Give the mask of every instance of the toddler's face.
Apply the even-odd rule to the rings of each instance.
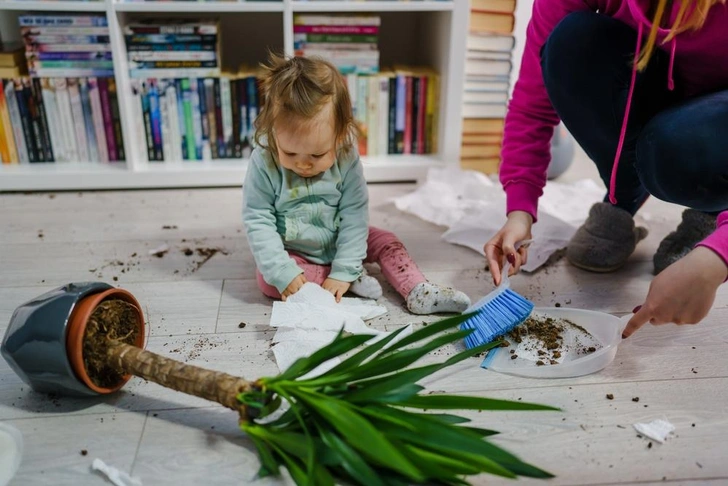
[[[334,125],[333,106],[329,103],[313,119],[300,122],[294,122],[288,121],[275,124],[275,132],[279,163],[285,168],[294,172],[301,177],[308,178],[316,176],[328,170],[334,164],[336,156],[336,141]]]

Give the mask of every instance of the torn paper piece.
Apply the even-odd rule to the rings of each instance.
[[[395,206],[426,221],[450,228],[443,236],[444,241],[468,247],[481,254],[485,243],[502,227],[506,220],[505,203],[505,194],[500,185],[495,183],[479,172],[453,169],[431,169],[425,182],[411,193],[394,199]],[[603,199],[604,191],[593,180],[585,179],[572,184],[548,182],[539,201],[539,222],[533,226],[533,236],[536,241],[530,247],[528,264],[521,268],[528,272],[536,270],[555,252],[566,247],[569,240],[576,230],[584,221],[592,204]]]
[[[100,458],[95,458],[91,466],[93,471],[98,471],[108,478],[108,480],[116,486],[143,486],[141,480],[135,477],[132,477],[126,473],[117,469],[114,467],[106,465]]]
[[[646,437],[657,442],[662,443],[666,440],[667,436],[675,430],[674,426],[666,420],[657,419],[647,423],[639,423],[633,424],[633,426],[637,432]]]
[[[483,255],[485,243],[500,230],[506,221],[505,200],[491,205],[487,211],[481,210],[477,213],[472,212],[465,218],[453,224],[450,229],[443,234],[442,238],[447,242],[467,247]],[[520,268],[526,272],[533,272],[546,262],[553,253],[566,247],[576,230],[575,226],[553,217],[546,213],[541,213],[538,224],[534,225],[532,231],[534,242],[530,244],[527,263]]]

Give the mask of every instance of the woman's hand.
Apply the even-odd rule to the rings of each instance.
[[[286,301],[289,296],[294,294],[300,290],[300,289],[307,281],[303,273],[301,273],[292,280],[287,287],[281,294],[282,301]]]
[[[728,265],[715,253],[706,247],[697,247],[686,256],[671,265],[654,278],[651,284],[644,304],[638,307],[635,314],[628,323],[623,333],[623,338],[627,338],[649,321],[653,325],[672,323],[679,324],[696,324],[704,318],[712,307],[718,287],[725,281],[728,274]]]
[[[343,296],[348,290],[351,284],[350,282],[346,282],[340,281],[335,279],[327,278],[324,282],[322,286],[324,289],[332,293],[335,297],[338,304]]]
[[[489,241],[485,244],[484,249],[493,279],[495,285],[499,285],[501,281],[501,272],[505,256],[511,265],[509,276],[518,272],[521,266],[527,262],[527,244],[515,251],[515,246],[517,242],[531,238],[531,228],[533,223],[533,219],[531,215],[523,211],[514,211],[509,213],[507,221],[500,231]]]

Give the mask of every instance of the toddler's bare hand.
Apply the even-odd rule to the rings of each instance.
[[[300,274],[292,280],[287,287],[281,294],[282,301],[286,301],[289,296],[295,294],[307,281],[304,274]]]
[[[334,279],[328,278],[324,281],[322,287],[334,295],[338,304],[343,296],[348,290],[350,286],[350,282],[345,282]]]

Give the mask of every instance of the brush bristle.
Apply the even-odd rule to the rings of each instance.
[[[464,339],[467,349],[491,342],[496,338],[509,332],[515,327],[526,320],[534,308],[534,304],[510,289],[506,289],[502,293],[479,308],[473,316],[460,325],[460,330],[475,329],[472,333]]]

